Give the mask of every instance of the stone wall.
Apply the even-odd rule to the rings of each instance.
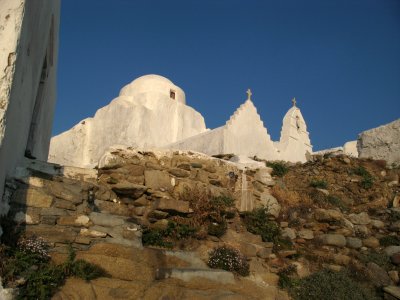
[[[357,142],[357,146],[359,154],[359,157],[364,158],[382,159],[387,161],[388,165],[400,166],[400,119],[395,121],[385,125],[362,132],[359,136]]]
[[[160,151],[148,152],[116,148],[104,155],[100,161],[98,171],[94,170],[63,167],[53,164],[30,161],[23,168],[19,168],[15,181],[9,184],[12,193],[10,217],[23,227],[28,235],[33,234],[43,237],[61,251],[65,251],[65,245],[71,243],[76,249],[86,249],[93,243],[104,242],[141,247],[141,225],[146,226],[167,218],[170,214],[187,215],[192,212],[189,202],[182,200],[180,196],[187,190],[199,189],[214,195],[229,195],[233,197],[239,210],[248,210],[263,204],[271,207],[271,212],[277,214],[280,208],[275,198],[268,194],[269,187],[274,184],[270,175],[271,169],[266,167],[248,168],[244,165],[193,153]]]

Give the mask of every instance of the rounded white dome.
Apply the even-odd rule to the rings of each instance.
[[[142,76],[134,80],[130,83],[121,89],[119,96],[134,96],[138,94],[149,93],[160,93],[168,97],[173,100],[175,100],[184,104],[186,103],[185,99],[185,95],[182,89],[175,85],[168,79],[162,76],[153,74]]]

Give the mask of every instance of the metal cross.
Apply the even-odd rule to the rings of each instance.
[[[294,107],[296,107],[296,102],[297,104],[296,98],[293,98],[292,101]]]
[[[252,93],[250,89],[247,90],[248,100],[251,100]]]

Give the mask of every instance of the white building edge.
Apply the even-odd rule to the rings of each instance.
[[[207,130],[202,115],[186,104],[185,92],[165,77],[153,74],[140,77],[121,89],[120,95],[108,105],[98,110],[93,118],[85,119],[71,129],[52,138],[50,145],[49,161],[61,164],[82,167],[93,167],[108,148],[114,145],[124,145],[139,148],[158,148],[182,150],[190,150],[211,155],[231,153],[270,160],[282,160],[294,162],[305,162],[307,154],[312,154],[312,148],[304,119],[294,100],[293,106],[284,117],[280,141],[273,142],[258,113],[251,99],[251,92],[248,90],[248,99],[237,109],[224,126],[211,130]]]

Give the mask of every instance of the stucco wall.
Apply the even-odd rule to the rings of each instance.
[[[160,147],[198,134],[206,131],[204,119],[201,114],[185,104],[185,97],[183,91],[166,78],[156,75],[147,75],[139,78],[121,89],[120,96],[111,101],[108,105],[99,109],[93,118],[85,119],[69,130],[52,138],[50,148],[48,161],[70,166],[89,167],[96,165],[99,159],[110,146],[118,144],[141,148]],[[176,91],[175,99],[170,99],[170,90]]]
[[[3,195],[4,179],[12,174],[19,161],[24,157],[30,131],[32,137],[30,150],[36,158],[46,160],[47,156],[55,105],[59,18],[60,0],[37,0],[33,1],[11,0],[0,0],[0,135],[0,195]],[[46,53],[48,62],[47,73],[43,80],[41,97],[37,97],[40,84],[42,71]],[[34,119],[36,125],[31,129],[31,124]],[[0,214],[5,213],[5,209],[0,208]],[[41,98],[40,102],[36,102],[37,98]],[[32,117],[34,110],[36,117]],[[35,107],[35,103],[41,103]]]

